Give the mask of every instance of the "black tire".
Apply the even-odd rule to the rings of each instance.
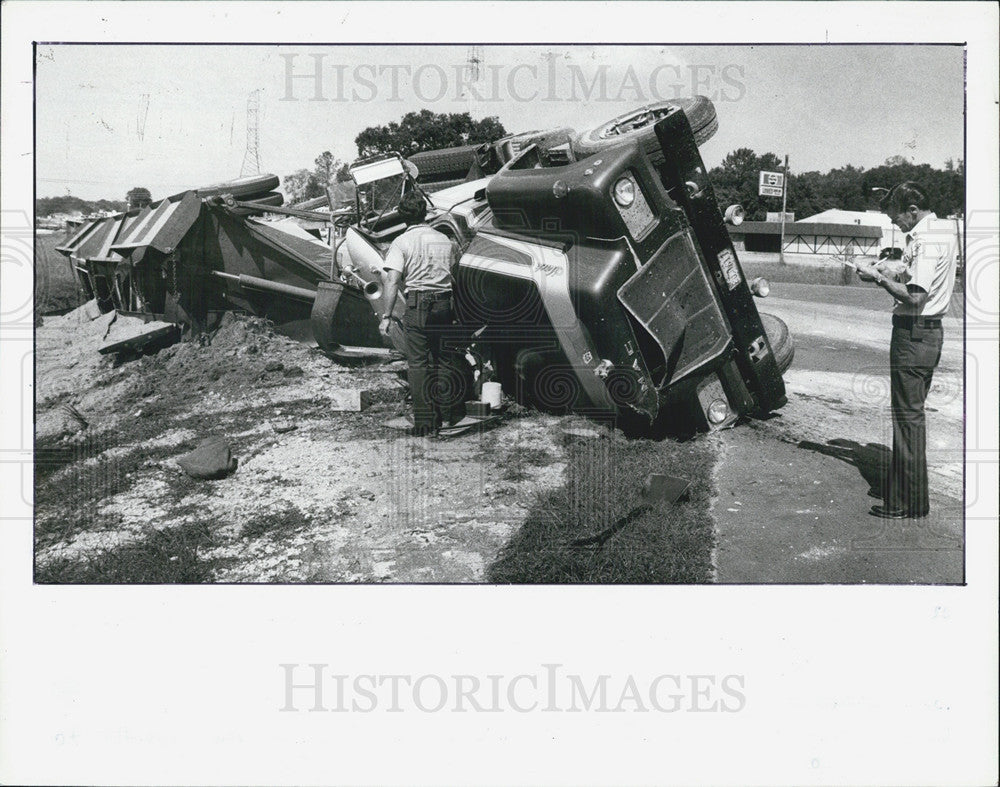
[[[263,195],[273,191],[279,187],[280,180],[276,175],[266,174],[262,174],[244,177],[196,189],[198,196],[202,198],[226,194],[230,194],[236,197],[246,198],[255,195]]]
[[[776,316],[765,313],[760,313],[760,318],[776,361],[780,373],[784,373],[790,366],[794,356],[794,344],[788,328],[785,322]]]
[[[464,178],[476,160],[476,151],[480,145],[468,145],[458,147],[419,152],[412,155],[407,159],[418,168],[418,182],[423,183],[460,178]]]
[[[630,139],[641,139],[646,152],[652,154],[658,153],[660,148],[652,125],[669,107],[680,107],[686,114],[696,142],[700,146],[714,135],[718,128],[718,120],[714,104],[704,95],[649,104],[625,113],[577,135],[572,142],[573,151],[578,157],[583,158]],[[628,123],[633,118],[639,121],[639,125],[629,130],[616,130],[617,126]]]
[[[268,206],[282,206],[284,201],[283,194],[276,192],[272,192],[261,195],[255,195],[252,199],[242,200],[240,201],[250,201]],[[266,210],[249,208],[239,208],[233,211],[239,215],[259,215],[267,212]]]

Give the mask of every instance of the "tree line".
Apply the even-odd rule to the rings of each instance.
[[[36,198],[35,205],[36,216],[43,217],[59,214],[81,214],[86,215],[99,211],[123,211],[126,206],[125,201],[101,199],[91,201],[70,195],[51,197]]]
[[[892,156],[881,165],[868,169],[848,165],[823,173],[816,171],[789,174],[786,211],[795,213],[797,219],[805,218],[829,209],[839,209],[855,211],[877,210],[885,189],[907,180],[917,181],[927,190],[931,208],[939,217],[964,213],[964,161],[947,160],[942,170],[927,164],[915,164],[900,156]],[[721,165],[710,170],[709,175],[718,201],[722,208],[737,203],[743,206],[748,220],[765,220],[767,212],[781,212],[781,197],[758,197],[759,171],[782,171],[783,163],[775,153],[757,154],[749,148],[741,148],[728,154]]]

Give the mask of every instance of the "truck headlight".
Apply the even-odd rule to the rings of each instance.
[[[770,289],[768,281],[763,277],[756,277],[750,284],[750,289],[753,295],[763,298],[768,296]]]
[[[631,206],[635,199],[635,183],[628,177],[623,177],[616,182],[613,189],[613,196],[616,202],[621,206],[626,208]]]
[[[712,425],[717,425],[723,423],[729,416],[730,412],[728,404],[724,399],[714,399],[709,405],[707,409],[707,416]]]

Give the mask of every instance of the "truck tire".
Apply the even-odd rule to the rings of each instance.
[[[476,151],[479,145],[467,145],[465,146],[418,152],[410,156],[408,160],[418,168],[418,182],[422,183],[461,178],[465,177],[476,159]]]
[[[765,313],[760,313],[760,318],[776,361],[780,373],[784,373],[790,366],[794,356],[794,344],[786,323],[776,316]]]
[[[254,195],[251,199],[239,200],[242,201],[251,201],[262,205],[271,206],[282,206],[284,201],[283,195],[278,192],[273,192],[261,195]],[[259,215],[267,212],[263,209],[245,208],[241,207],[233,210],[232,212],[238,215],[248,216],[251,215]]]
[[[248,198],[254,195],[263,195],[273,191],[279,187],[280,180],[276,175],[266,174],[249,176],[207,186],[196,189],[197,193],[200,198],[229,194],[235,197]]]
[[[718,128],[718,120],[714,104],[704,95],[649,104],[618,116],[597,126],[581,132],[573,139],[572,146],[575,154],[581,158],[591,155],[626,140],[641,139],[645,152],[653,154],[659,152],[659,144],[653,129],[654,124],[670,107],[680,107],[685,113],[691,126],[696,143],[700,146],[714,135]]]

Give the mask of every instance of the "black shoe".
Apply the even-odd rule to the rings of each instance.
[[[867,492],[868,496],[875,499],[884,500],[885,496],[880,490],[872,486]]]
[[[870,510],[870,515],[888,519],[914,519],[926,517],[930,511],[916,512],[901,508],[890,508],[885,505],[875,505]]]

